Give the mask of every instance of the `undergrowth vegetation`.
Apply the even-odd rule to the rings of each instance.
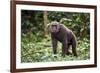
[[[60,42],[59,41],[57,49],[57,53],[55,56],[52,52],[51,38],[49,37],[43,38],[39,37],[41,38],[37,37],[39,38],[35,37],[37,36],[31,35],[29,39],[29,36],[25,35],[24,36],[22,39],[22,41],[21,45],[22,43],[21,56],[22,54],[21,58],[22,56],[21,61],[24,62],[44,62],[59,61],[65,61],[80,60],[86,60],[90,58],[90,51],[89,53],[90,49],[89,51],[90,46],[89,45],[89,41],[87,39],[79,40],[78,39],[77,45],[78,43],[77,47],[78,57],[76,57],[72,55],[67,55],[64,57],[61,56],[61,51],[62,53],[61,49],[61,45],[62,46]],[[70,52],[72,48],[71,47],[70,45]],[[37,40],[39,39],[40,41]],[[31,38],[32,37],[34,38]],[[30,39],[32,40],[29,40]]]

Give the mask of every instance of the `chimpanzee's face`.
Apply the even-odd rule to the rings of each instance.
[[[60,24],[57,22],[53,22],[50,24],[50,28],[49,29],[51,33],[57,33],[59,30]]]
[[[57,32],[57,25],[51,25],[51,32]]]

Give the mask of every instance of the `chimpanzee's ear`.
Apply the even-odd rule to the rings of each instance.
[[[59,30],[61,26],[60,23],[57,25],[57,29]]]
[[[47,30],[50,31],[51,31],[51,23],[48,23],[47,26]]]
[[[47,24],[47,30],[50,26],[50,23]]]

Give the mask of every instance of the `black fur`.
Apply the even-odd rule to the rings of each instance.
[[[62,24],[57,23],[59,22],[54,21],[50,23],[49,27],[50,33],[51,31],[51,35],[53,50],[54,55],[55,54],[58,52],[56,51],[57,45],[57,41],[60,41],[62,44],[62,54],[64,57],[67,53],[67,55],[70,54],[69,50],[68,50],[70,45],[72,45],[72,52],[74,56],[77,56],[76,47],[76,37],[73,32]]]

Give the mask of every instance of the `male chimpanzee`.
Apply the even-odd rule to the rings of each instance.
[[[60,24],[60,23],[56,21],[52,21],[49,25],[49,30],[51,34],[52,43],[53,49],[53,53],[55,54],[58,52],[56,51],[57,45],[57,41],[60,41],[62,44],[62,54],[64,57],[67,53],[67,55],[70,54],[69,50],[69,46],[72,45],[72,52],[74,56],[77,56],[76,47],[76,38],[73,32],[62,24]]]

